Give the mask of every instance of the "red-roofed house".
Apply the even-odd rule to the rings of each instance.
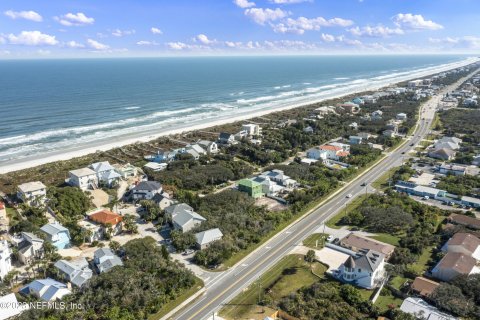
[[[321,160],[319,159],[326,160],[333,160],[337,161],[341,159],[339,158],[345,157],[349,155],[349,151],[337,145],[321,145],[323,146],[312,148],[308,150],[307,151],[307,158],[317,160]]]
[[[80,221],[79,224],[83,229],[90,231],[89,243],[90,242],[103,239],[108,228],[110,227],[111,229],[110,235],[115,235],[119,234],[122,230],[122,222],[123,218],[119,215],[106,209],[100,209],[99,211],[95,211],[88,215],[88,220]]]

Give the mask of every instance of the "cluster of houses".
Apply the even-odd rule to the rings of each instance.
[[[277,197],[283,193],[288,192],[297,187],[298,185],[297,181],[284,174],[285,173],[281,170],[274,169],[274,170],[264,172],[252,178],[239,180],[237,186],[238,190],[246,193],[253,198],[259,198],[264,196],[271,197]]]
[[[451,137],[445,136],[435,142],[429,149],[428,153],[428,157],[436,159],[448,161],[454,159],[458,149],[459,151],[462,140],[456,137]]]
[[[179,155],[189,154],[193,159],[198,160],[202,156],[214,154],[219,152],[218,145],[216,142],[207,140],[200,140],[193,144],[188,144],[187,146],[179,148],[166,150],[159,150],[156,154],[147,156],[146,155],[145,159],[150,162],[145,167],[158,171],[166,168],[166,164],[173,161],[177,159]],[[164,164],[161,166],[155,166],[152,164]]]
[[[260,138],[262,134],[262,128],[257,124],[244,124],[239,132],[233,134],[225,132],[221,132],[218,136],[217,142],[221,145],[233,145],[238,143],[243,139],[249,139],[250,143],[258,145],[262,142]]]

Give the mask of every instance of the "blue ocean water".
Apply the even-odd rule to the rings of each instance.
[[[223,57],[48,60],[30,60],[0,61],[0,166],[7,161],[36,157],[60,150],[103,142],[107,143],[130,137],[145,135],[179,127],[185,128],[196,123],[210,121],[225,116],[242,114],[289,104],[305,103],[374,84],[384,84],[402,77],[408,77],[414,71],[435,69],[437,66],[461,61],[467,57],[447,55],[413,56],[306,56],[284,57]]]

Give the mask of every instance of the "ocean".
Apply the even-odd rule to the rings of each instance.
[[[0,165],[27,159],[37,159],[56,152],[66,152],[71,149],[105,144],[181,128],[187,129],[193,125],[246,114],[256,111],[306,103],[374,86],[379,86],[434,70],[438,70],[440,66],[465,60],[467,56],[439,55],[405,56],[323,56],[152,58],[110,59],[33,60],[0,61]]]

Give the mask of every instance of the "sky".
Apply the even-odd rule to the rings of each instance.
[[[68,57],[111,57],[205,55],[333,54],[401,54],[424,53],[478,53],[480,48],[480,1],[476,0],[144,0],[62,0],[1,0],[0,5],[0,59],[17,58]]]

